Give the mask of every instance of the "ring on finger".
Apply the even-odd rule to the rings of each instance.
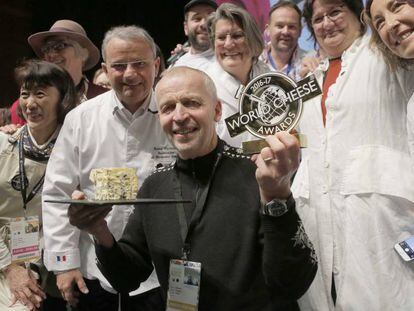
[[[266,161],[266,163],[271,161],[275,159],[272,157],[268,157],[264,159],[263,159],[265,163]]]

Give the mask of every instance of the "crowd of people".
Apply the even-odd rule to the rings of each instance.
[[[26,60],[15,69],[16,81],[20,87],[20,96],[1,117],[9,122],[0,129],[0,309],[20,311],[35,310],[123,311],[150,310],[414,310],[414,266],[400,257],[393,249],[395,245],[414,234],[414,62],[414,0],[368,0],[364,7],[362,0],[305,0],[302,10],[290,0],[280,0],[271,7],[264,35],[270,40],[266,43],[253,17],[241,7],[228,3],[218,5],[213,0],[191,0],[184,7],[184,32],[189,42],[176,47],[166,70],[161,51],[149,33],[140,26],[116,26],[106,31],[100,53],[80,24],[70,20],[57,20],[49,29],[29,36],[28,42],[39,59]],[[305,102],[296,130],[306,137],[307,147],[301,149],[294,133],[280,132],[265,138],[267,146],[249,158],[241,151],[242,142],[257,139],[249,131],[231,138],[224,120],[239,111],[238,89],[260,75],[280,71],[296,81],[313,74],[323,93]],[[94,186],[89,177],[92,168],[129,167],[136,169],[140,186],[138,197],[148,199],[175,199],[176,203],[92,206],[88,204],[63,204],[49,202],[61,198],[86,199],[94,197]],[[304,19],[315,42],[315,51],[304,51],[297,45]],[[84,73],[97,65],[102,56],[102,64],[91,83]],[[189,271],[186,279],[194,280],[179,287],[180,271]]]

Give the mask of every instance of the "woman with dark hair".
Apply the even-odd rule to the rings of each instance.
[[[16,79],[20,87],[20,94],[18,110],[28,123],[11,136],[0,133],[0,195],[2,199],[0,203],[0,310],[32,310],[39,309],[42,302],[46,297],[45,290],[38,280],[39,276],[44,277],[48,275],[41,263],[42,236],[41,225],[41,199],[40,194],[47,162],[66,114],[76,106],[77,97],[73,81],[67,72],[56,65],[43,61],[31,60],[24,63],[16,69]],[[44,306],[42,310],[60,310],[55,306],[48,308]],[[65,310],[64,302],[61,309]]]
[[[304,6],[304,17],[314,37],[327,56],[323,59],[314,73],[324,93],[304,103],[303,113],[299,124],[300,132],[307,137],[308,147],[303,150],[303,157],[292,187],[297,203],[297,209],[315,246],[319,260],[319,268],[313,284],[300,302],[302,309],[321,310],[414,310],[414,300],[411,292],[414,285],[414,270],[404,264],[393,250],[394,245],[414,232],[412,224],[414,217],[414,177],[407,144],[406,115],[406,104],[414,89],[414,76],[405,70],[391,71],[381,56],[369,47],[370,39],[360,18],[363,8],[362,0],[307,0]]]
[[[269,67],[264,63],[258,59],[264,48],[264,43],[259,29],[256,23],[250,14],[242,8],[230,3],[224,3],[218,7],[216,11],[208,21],[208,29],[209,33],[215,53],[216,60],[206,72],[210,75],[216,85],[218,97],[222,104],[222,116],[217,125],[217,132],[219,136],[229,144],[240,148],[242,141],[257,139],[248,132],[242,134],[235,137],[230,137],[224,121],[228,117],[240,111],[238,101],[235,97],[237,91],[241,84],[245,85],[256,76],[270,71]]]

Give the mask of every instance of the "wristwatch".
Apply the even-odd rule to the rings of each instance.
[[[263,215],[268,215],[274,217],[279,217],[287,213],[293,205],[294,203],[294,199],[292,194],[291,193],[287,200],[275,199],[267,203],[261,205],[261,211]]]

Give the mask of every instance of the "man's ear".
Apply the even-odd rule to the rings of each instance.
[[[157,77],[159,72],[160,66],[160,57],[156,57],[155,61],[154,59],[155,73],[155,77]]]
[[[102,69],[105,73],[106,75],[108,73],[107,68],[107,67],[106,63],[102,62],[101,65]]]
[[[188,31],[189,33],[188,28],[187,21],[184,21],[183,24],[184,28],[184,32],[187,37],[188,35]]]
[[[218,100],[217,100],[215,108],[215,115],[214,119],[216,122],[220,121],[222,114],[222,105],[220,101]]]
[[[267,38],[266,39],[270,37],[269,28],[269,24],[266,24],[265,27],[264,33]]]

